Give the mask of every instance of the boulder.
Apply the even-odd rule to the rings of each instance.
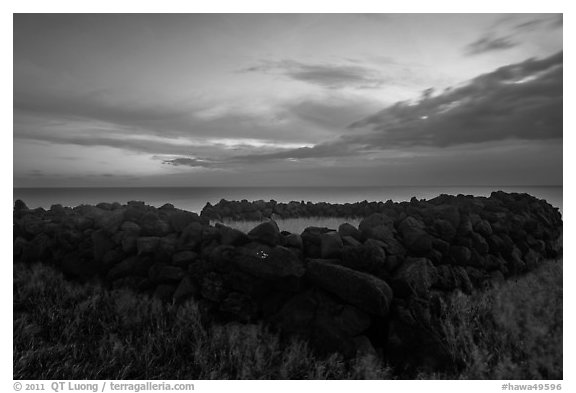
[[[395,271],[391,282],[394,292],[397,296],[404,297],[415,295],[422,298],[430,298],[430,289],[436,282],[438,278],[438,274],[436,268],[429,259],[423,258],[417,258],[409,257]]]
[[[298,234],[290,234],[285,236],[285,246],[288,247],[294,248],[299,250],[303,250],[303,242],[302,237]]]
[[[163,283],[178,282],[184,278],[185,272],[184,270],[178,267],[159,264],[153,264],[148,271],[148,276],[151,281],[158,283]]]
[[[99,262],[102,261],[105,254],[113,249],[114,249],[115,245],[108,235],[107,232],[102,229],[92,232],[91,237],[93,245],[93,249],[94,259]]]
[[[221,244],[224,245],[240,246],[249,243],[250,239],[248,235],[241,231],[237,229],[233,228],[220,224],[216,224],[216,226],[220,232]]]
[[[338,232],[342,238],[346,237],[350,237],[356,240],[357,241],[361,241],[362,239],[362,233],[354,226],[348,223],[344,223],[339,226],[338,231]]]
[[[288,277],[300,277],[305,273],[304,264],[295,252],[290,249],[281,246],[271,247],[262,244],[252,243],[246,246],[236,248],[232,257],[231,263],[241,270],[256,277],[267,279],[278,279]]]
[[[420,256],[425,256],[432,248],[432,238],[424,229],[424,224],[419,220],[414,217],[410,216],[400,222],[398,229],[404,241],[406,248],[415,255]]]
[[[386,282],[371,275],[333,264],[327,263],[322,260],[313,260],[308,260],[306,276],[310,281],[328,292],[333,294],[347,303],[353,305],[370,314],[381,316],[387,316],[393,296],[392,291]]]
[[[450,257],[453,262],[458,265],[465,265],[469,264],[472,254],[469,248],[464,246],[454,245],[450,247],[449,254]]]
[[[148,237],[141,237],[137,238],[136,243],[138,254],[150,253],[154,253],[157,249],[160,243],[160,237],[154,236],[150,236]]]
[[[178,243],[178,248],[182,250],[195,250],[199,247],[202,242],[203,236],[203,226],[198,222],[193,222],[186,227],[182,232],[179,238]]]
[[[107,278],[110,282],[120,278],[128,276],[146,276],[149,268],[153,262],[150,258],[143,257],[132,256],[125,259],[121,262],[114,266],[108,271]]]
[[[328,232],[333,232],[329,228],[321,227],[308,227],[302,232],[301,236],[303,243],[303,251],[305,256],[312,258],[321,258],[321,235]]]
[[[387,277],[391,267],[387,265],[386,255],[384,250],[380,247],[370,244],[359,245],[354,247],[350,246],[344,247],[340,264],[353,270],[366,272],[381,278]]]
[[[321,242],[321,258],[337,258],[341,255],[343,244],[342,240],[340,236],[337,232],[328,232],[323,234],[322,234],[320,238]]]
[[[185,251],[181,251],[176,253],[172,256],[172,263],[173,265],[181,268],[185,268],[197,259],[198,255],[198,254],[192,251],[186,250]]]
[[[279,230],[278,226],[275,221],[270,220],[260,224],[251,230],[247,235],[253,240],[270,246],[274,246],[279,244],[282,237]]]
[[[370,316],[356,307],[342,304],[326,293],[318,289],[311,289],[296,295],[287,301],[272,318],[272,323],[285,333],[302,336],[309,340],[316,349],[322,352],[339,352],[347,356],[354,356],[360,344],[354,341],[356,337],[366,331],[372,322]]]
[[[484,237],[488,237],[492,235],[493,231],[490,223],[486,220],[479,220],[474,227],[474,231],[483,236]]]

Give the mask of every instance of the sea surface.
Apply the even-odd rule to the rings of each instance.
[[[302,201],[340,203],[351,203],[361,201],[384,201],[391,200],[396,202],[407,201],[414,197],[421,199],[431,199],[441,194],[487,196],[493,191],[500,190],[510,192],[527,193],[547,201],[562,212],[563,186],[535,186],[458,186],[436,187],[414,186],[388,186],[384,187],[219,187],[197,187],[95,188],[13,188],[13,201],[20,198],[31,208],[42,207],[48,209],[54,204],[73,207],[82,204],[96,204],[102,202],[118,202],[124,204],[129,201],[136,200],[158,207],[169,202],[178,208],[199,213],[207,202],[215,204],[222,199],[233,200],[275,200],[279,202]]]

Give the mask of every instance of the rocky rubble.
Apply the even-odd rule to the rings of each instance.
[[[457,290],[467,294],[500,280],[534,269],[542,259],[558,257],[561,252],[562,219],[557,209],[529,195],[494,192],[489,198],[443,195],[428,201],[362,203],[343,205],[261,202],[221,202],[217,209],[207,206],[200,216],[165,205],[158,209],[139,202],[86,205],[71,208],[54,205],[48,210],[27,208],[23,201],[15,201],[13,218],[13,257],[15,262],[52,264],[71,278],[81,280],[99,279],[111,288],[129,288],[177,304],[194,297],[215,321],[265,321],[287,336],[297,335],[308,339],[318,350],[328,352],[338,351],[350,357],[357,353],[378,353],[392,360],[408,362],[441,362],[447,357],[440,323],[447,295]],[[276,214],[286,217],[303,214],[331,216],[364,215],[358,228],[346,223],[336,228],[309,227],[300,234],[282,233],[273,220],[265,221],[247,233],[219,224],[211,227],[208,218],[245,218],[248,212],[255,217],[260,212],[260,217]]]

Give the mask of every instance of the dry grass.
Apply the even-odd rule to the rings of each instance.
[[[221,326],[211,325],[202,320],[196,304],[191,302],[179,307],[161,303],[157,300],[126,291],[105,291],[94,285],[81,285],[65,281],[59,273],[43,265],[26,266],[15,263],[14,274],[13,379],[188,379],[385,379],[390,377],[389,369],[383,367],[377,359],[368,357],[345,361],[338,355],[322,358],[315,355],[304,342],[295,340],[288,343],[281,343],[277,335],[271,333],[262,325],[229,324]]]
[[[345,361],[339,356],[317,357],[302,340],[283,343],[263,326],[234,324],[215,326],[203,321],[194,302],[177,307],[127,291],[106,291],[96,285],[82,285],[66,281],[57,271],[43,265],[28,266],[18,263],[14,265],[13,379],[364,379],[407,378],[396,374],[375,358],[359,358]],[[532,273],[484,292],[469,296],[454,294],[449,300],[444,322],[446,342],[456,366],[453,370],[420,373],[415,377],[425,379],[563,379],[562,349],[562,261],[548,261]]]

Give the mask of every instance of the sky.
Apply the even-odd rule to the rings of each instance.
[[[14,187],[231,186],[520,185],[562,185],[563,21],[561,14],[372,14],[15,14],[13,37],[13,177]]]

